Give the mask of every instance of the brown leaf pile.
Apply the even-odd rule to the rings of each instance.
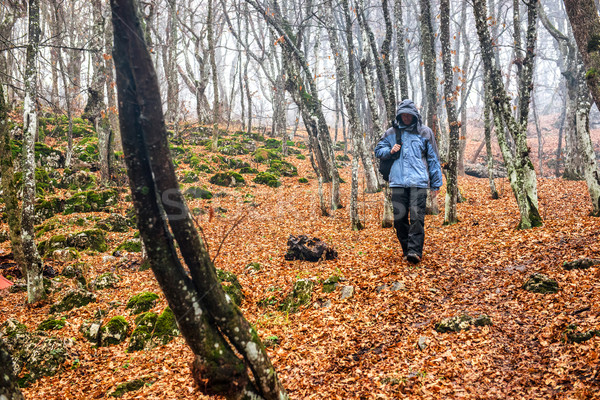
[[[224,196],[190,202],[190,206],[211,211],[197,217],[207,239],[211,254],[222,244],[215,266],[236,273],[245,291],[242,310],[264,339],[276,336],[281,343],[267,350],[290,396],[295,399],[491,398],[532,399],[600,399],[599,336],[578,345],[563,341],[566,325],[575,324],[582,331],[600,328],[600,268],[565,271],[561,263],[584,257],[600,258],[600,219],[588,216],[591,209],[585,183],[543,178],[539,180],[540,209],[545,226],[523,231],[517,230],[518,212],[507,180],[496,180],[502,198],[492,201],[486,179],[460,177],[460,189],[466,200],[458,206],[460,223],[443,227],[443,189],[439,197],[442,214],[426,218],[426,241],[423,262],[417,267],[404,262],[393,229],[381,229],[382,193],[360,195],[360,214],[367,229],[351,232],[348,208],[338,210],[332,218],[319,216],[316,178],[303,185],[295,178],[282,178],[283,185],[276,189],[254,184],[239,188],[210,187],[207,174],[199,182]],[[66,313],[67,326],[51,334],[75,339],[72,357],[60,374],[39,380],[23,391],[28,399],[106,399],[119,383],[146,376],[152,384],[124,395],[122,399],[204,399],[193,386],[188,365],[193,357],[181,337],[155,350],[126,353],[128,343],[94,349],[79,332],[79,325],[99,308],[109,310],[105,319],[123,314],[132,325],[134,320],[123,307],[131,296],[142,291],[161,292],[150,271],[141,272],[122,264],[101,262],[103,254],[84,254],[81,260],[89,264],[91,277],[107,271],[116,271],[123,279],[116,290],[97,291],[98,302]],[[258,307],[258,301],[272,296],[282,300],[299,278],[314,278],[320,282],[333,275],[341,276],[356,289],[352,298],[340,301],[340,289],[326,295],[317,284],[311,304],[296,313],[286,314],[273,307]],[[283,260],[289,234],[315,236],[336,248],[338,260],[315,263]],[[48,306],[27,307],[24,293],[4,294],[0,302],[0,323],[12,316],[33,329],[48,316]],[[433,326],[442,319],[464,313],[474,316],[487,313],[493,324],[455,333],[437,333]],[[556,279],[561,289],[557,294],[542,295],[524,291],[520,286],[535,271]],[[349,167],[342,169],[342,197],[348,207],[350,188]],[[298,166],[300,177],[313,175],[308,161],[290,160]],[[125,238],[133,236],[133,232],[109,235],[111,250]],[[238,227],[221,243],[232,225],[244,216]],[[391,292],[391,284],[401,282],[405,289]],[[162,296],[154,311],[160,311],[167,305]],[[428,346],[422,350],[416,344],[421,337]],[[247,266],[259,262],[259,271]],[[321,307],[329,299],[332,306]],[[7,241],[1,247],[8,253]]]

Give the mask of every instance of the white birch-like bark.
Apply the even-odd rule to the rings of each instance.
[[[22,245],[26,266],[25,274],[27,282],[28,303],[34,303],[45,297],[42,274],[43,270],[43,265],[35,243],[34,222],[35,184],[35,138],[38,127],[37,102],[38,93],[37,86],[37,78],[38,74],[37,65],[40,35],[39,0],[29,0],[29,27],[25,74],[25,98],[23,108],[23,194],[21,224]]]

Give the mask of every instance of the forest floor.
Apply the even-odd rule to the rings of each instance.
[[[219,195],[210,200],[191,200],[190,207],[208,211],[196,217],[205,234],[212,257],[222,245],[215,262],[217,267],[236,274],[246,295],[240,307],[263,339],[272,339],[267,351],[292,399],[392,399],[396,398],[577,399],[600,398],[600,336],[579,344],[566,341],[566,328],[573,323],[582,332],[600,328],[600,267],[566,271],[562,263],[585,257],[600,258],[600,219],[589,216],[591,208],[585,183],[551,178],[538,179],[540,210],[545,225],[529,230],[517,230],[518,211],[507,179],[496,179],[501,199],[491,200],[487,179],[460,177],[459,186],[466,200],[458,205],[459,224],[443,226],[444,188],[438,198],[441,214],[426,217],[426,240],[423,260],[417,267],[404,261],[393,230],[381,228],[382,193],[359,195],[359,210],[365,229],[351,232],[347,206],[328,218],[319,215],[316,180],[309,161],[288,157],[298,168],[298,177],[282,177],[282,187],[273,188],[251,182],[252,175],[246,176],[248,185],[238,188],[220,188],[207,182],[212,174],[204,173],[193,186],[205,186]],[[181,335],[166,345],[146,351],[127,352],[128,343],[96,348],[83,337],[79,329],[84,320],[93,320],[97,309],[108,310],[105,320],[122,314],[132,326],[134,318],[124,306],[132,295],[149,290],[161,296],[154,310],[160,313],[167,304],[150,270],[139,272],[132,261],[139,260],[139,253],[124,253],[128,260],[102,261],[125,239],[134,237],[134,231],[108,234],[108,252],[81,252],[80,258],[66,263],[46,261],[60,272],[68,263],[83,262],[89,266],[89,278],[111,271],[122,277],[116,288],[97,291],[98,302],[60,314],[67,319],[65,327],[50,334],[73,340],[69,358],[57,375],[39,379],[23,390],[27,399],[109,399],[117,384],[144,377],[149,383],[138,390],[124,394],[123,399],[205,399],[194,386],[188,366],[193,357]],[[354,296],[340,300],[340,287],[331,293],[323,293],[320,285],[315,286],[310,303],[295,313],[284,313],[273,306],[259,307],[261,299],[282,300],[298,279],[312,278],[319,283],[334,274],[344,278],[342,285],[354,286]],[[50,304],[61,297],[63,290],[53,292],[48,302],[35,308],[26,305],[26,293],[0,293],[0,324],[13,317],[33,330],[48,317]],[[320,238],[338,251],[338,259],[314,263],[284,260],[288,236],[304,234]],[[434,327],[441,319],[466,313],[474,317],[486,314],[493,324],[457,332],[439,333]],[[534,273],[544,273],[557,281],[560,289],[556,294],[529,293],[521,286]],[[58,215],[62,227],[39,238],[82,229],[72,222],[91,214]],[[348,163],[339,171],[345,182],[341,187],[344,205],[349,206],[351,170]],[[131,205],[123,200],[113,211],[124,214]],[[0,243],[0,255],[10,253],[9,242]],[[479,143],[471,141],[467,148],[467,159]],[[299,177],[309,177],[308,183],[298,183]],[[248,268],[251,263],[260,263],[260,268]],[[75,286],[75,281],[61,284]]]

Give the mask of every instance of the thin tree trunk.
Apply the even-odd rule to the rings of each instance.
[[[474,0],[473,7],[486,75],[486,79],[494,96],[494,101],[491,101],[498,141],[508,172],[513,192],[515,196],[520,213],[520,219],[519,228],[524,229],[542,225],[542,219],[539,213],[538,203],[536,174],[529,156],[526,133],[528,112],[528,108],[531,88],[534,52],[535,48],[537,16],[535,3],[528,3],[528,13],[527,48],[526,56],[523,62],[523,72],[520,78],[519,87],[520,108],[521,112],[517,121],[512,114],[512,106],[504,88],[499,67],[493,64],[493,48],[487,25],[487,9],[483,0]],[[513,154],[505,137],[502,133],[506,125],[508,134],[514,139],[516,153]]]
[[[402,0],[394,0],[394,15],[396,24],[396,39],[397,49],[396,49],[398,64],[399,96],[400,100],[407,99],[409,95],[408,90],[407,74],[406,63],[405,40],[402,7]]]
[[[492,128],[490,119],[490,115],[492,111],[491,102],[491,94],[489,91],[489,85],[484,83],[484,134],[485,138],[484,143],[486,148],[488,176],[490,192],[492,199],[498,199],[499,197],[496,187],[494,177],[494,164],[491,141],[491,130]]]
[[[42,274],[43,270],[43,264],[38,252],[35,242],[34,223],[34,204],[36,195],[35,186],[35,171],[36,167],[34,145],[38,127],[37,102],[38,98],[37,79],[38,74],[37,63],[40,33],[39,0],[29,0],[29,25],[28,42],[26,55],[25,80],[25,97],[23,109],[23,193],[21,223],[21,230],[23,253],[25,257],[28,303],[36,303],[45,297]]]
[[[207,38],[209,50],[209,57],[211,68],[213,87],[213,120],[212,143],[212,151],[217,151],[218,143],[219,134],[218,125],[220,113],[219,100],[219,92],[218,73],[215,56],[216,51],[215,46],[216,46],[213,28],[213,0],[208,0],[207,32]]]
[[[454,78],[450,48],[450,7],[449,0],[441,0],[440,3],[442,56],[443,60],[444,82],[444,94],[449,126],[450,130],[449,137],[449,144],[448,165],[446,177],[447,188],[446,193],[445,211],[444,224],[448,225],[458,223],[458,218],[456,206],[458,200],[458,184],[457,179],[459,140],[459,134],[460,124],[457,120],[456,111],[456,101],[457,93],[454,89]]]

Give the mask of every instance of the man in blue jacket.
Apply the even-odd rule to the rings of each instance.
[[[430,189],[437,192],[443,183],[442,175],[435,138],[430,128],[422,124],[421,116],[412,100],[402,100],[396,111],[396,120],[393,127],[387,130],[375,149],[375,156],[381,159],[397,158],[392,165],[389,177],[389,185],[391,189],[394,214],[394,226],[404,254],[409,262],[416,264],[421,261],[424,241],[424,224],[427,194],[427,190]],[[401,138],[398,144],[397,137]]]

